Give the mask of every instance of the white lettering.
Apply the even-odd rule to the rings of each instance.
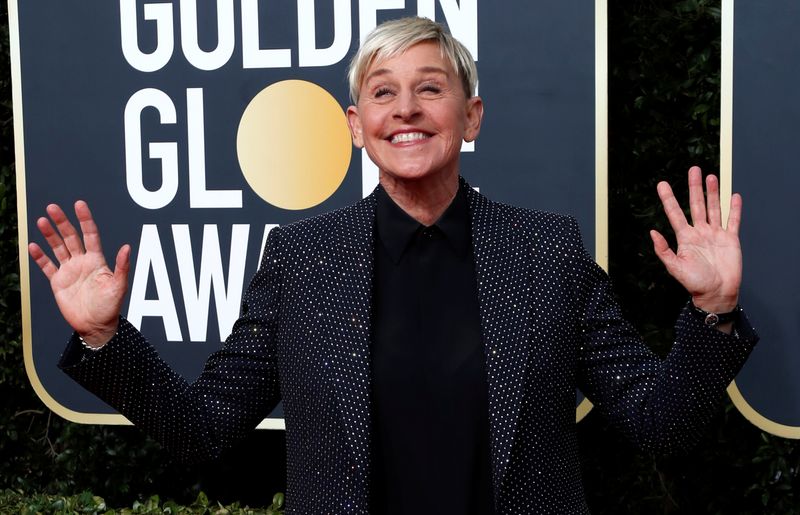
[[[361,156],[362,180],[362,196],[367,197],[379,183],[379,170],[376,164],[372,161],[367,152],[366,149],[361,149]]]
[[[131,297],[127,317],[128,321],[141,330],[143,317],[148,316],[161,317],[164,325],[165,334],[168,341],[182,341],[182,337],[176,310],[157,227],[149,224],[143,225],[131,291]],[[145,298],[150,269],[152,271],[157,294],[157,298],[149,300]]]
[[[259,39],[259,21],[258,0],[242,0],[241,6],[242,10],[242,35],[243,65],[244,69],[255,68],[286,68],[291,66],[291,49],[261,49]]]
[[[345,57],[349,49],[351,41],[351,11],[350,0],[334,0],[334,40],[328,48],[320,49],[316,47],[316,29],[315,0],[298,0],[297,6],[298,18],[298,44],[299,66],[303,67],[310,66],[329,66],[337,63]]]
[[[198,36],[197,0],[181,0],[180,5],[181,35],[181,41],[183,52],[189,62],[198,69],[208,71],[218,69],[228,62],[233,52],[235,43],[233,0],[217,0],[217,32],[218,36],[217,47],[211,51],[204,51],[199,47]]]
[[[206,190],[205,143],[203,93],[202,88],[187,88],[187,95],[188,157],[189,168],[190,208],[242,208],[242,190]]]
[[[141,52],[138,42],[137,15],[136,0],[120,0],[121,45],[124,57],[131,66],[143,72],[152,72],[163,68],[171,58],[174,48],[173,19],[172,5],[164,3],[144,4],[144,20],[156,21],[157,40],[156,49],[149,54]]]
[[[216,0],[217,41],[214,50],[200,49],[199,38],[198,4],[206,10],[212,3],[195,0],[180,0],[180,23],[181,47],[186,60],[197,69],[208,71],[219,69],[229,61],[235,49],[237,34],[234,18],[234,0]],[[156,22],[157,42],[155,50],[150,53],[143,53],[138,44],[137,0],[120,0],[121,43],[124,56],[129,64],[139,71],[152,72],[163,68],[172,57],[175,43],[173,4],[166,2],[144,3],[144,19]],[[317,67],[334,65],[346,57],[353,37],[352,0],[333,0],[333,41],[327,48],[318,48],[316,35],[317,23],[320,19],[316,15],[316,0],[297,0],[297,20],[298,64],[302,67]],[[241,0],[242,65],[244,69],[265,68],[287,68],[292,66],[292,48],[260,48],[259,9],[265,7],[257,0]],[[478,60],[478,0],[417,0],[417,14],[435,20],[437,2],[451,33],[466,46],[476,61]],[[366,37],[377,25],[379,11],[405,9],[406,0],[359,0],[358,5],[359,42],[363,43]]]
[[[215,304],[217,314],[220,341],[224,341],[230,333],[239,313],[239,306],[241,301],[249,231],[249,224],[233,224],[228,271],[228,284],[226,289],[218,233],[216,225],[204,225],[199,279],[196,275],[188,225],[176,224],[172,228],[186,314],[190,340],[197,342],[206,340],[211,290],[213,285]]]
[[[129,100],[125,107],[124,118],[126,173],[126,184],[131,198],[139,205],[148,209],[159,209],[170,203],[177,193],[178,179],[177,144],[173,142],[150,142],[149,147],[149,158],[161,160],[161,186],[155,191],[146,190],[143,181],[143,169],[141,139],[141,112],[148,107],[154,107],[159,113],[161,124],[176,124],[176,111],[171,99],[162,91],[151,88],[137,91]]]
[[[367,36],[377,25],[377,10],[402,9],[405,5],[405,0],[359,0],[359,31],[360,43],[363,43]]]
[[[445,19],[452,35],[467,47],[474,60],[478,61],[478,43],[477,0],[439,0]],[[424,17],[435,20],[435,6],[436,0],[418,0],[418,15]]]

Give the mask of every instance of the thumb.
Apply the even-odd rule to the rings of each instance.
[[[669,271],[671,272],[675,264],[677,257],[673,251],[669,247],[669,245],[665,238],[657,230],[651,230],[650,235],[653,242],[655,254]]]

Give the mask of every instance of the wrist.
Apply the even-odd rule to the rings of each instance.
[[[697,296],[692,296],[691,302],[694,307],[706,312],[719,314],[732,312],[738,307],[738,295],[733,295],[735,296],[711,298],[705,298]]]
[[[702,321],[707,327],[714,327],[729,333],[738,317],[740,308],[737,304],[726,311],[712,311],[696,305],[693,300],[689,302],[688,308],[691,312],[693,316]]]
[[[118,320],[113,326],[82,332],[78,332],[78,337],[84,346],[92,350],[98,350],[105,345],[116,335],[118,328]]]

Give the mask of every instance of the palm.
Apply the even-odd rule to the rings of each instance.
[[[57,303],[65,319],[80,333],[97,326],[107,325],[113,321],[119,312],[119,295],[113,279],[113,272],[108,268],[102,255],[86,254],[74,258],[61,266],[50,283]]]
[[[738,234],[741,211],[741,198],[737,195],[732,197],[730,215],[727,228],[722,227],[719,200],[718,180],[713,175],[707,178],[708,197],[704,201],[700,169],[695,167],[690,170],[689,178],[692,225],[688,223],[670,187],[665,183],[659,184],[658,191],[666,213],[677,239],[677,251],[673,252],[663,237],[655,231],[651,233],[657,255],[662,261],[670,274],[683,285],[692,296],[696,305],[704,304],[711,311],[730,310],[737,302],[742,270],[742,257]]]
[[[57,304],[66,321],[80,334],[99,341],[114,332],[127,286],[127,275],[129,247],[125,245],[118,253],[115,272],[109,268],[102,253],[99,235],[86,203],[78,202],[75,209],[83,231],[83,242],[58,205],[48,206],[48,213],[56,224],[58,231],[54,230],[48,219],[39,218],[37,225],[50,246],[61,266],[56,266],[36,243],[30,245],[30,254],[48,278]]]

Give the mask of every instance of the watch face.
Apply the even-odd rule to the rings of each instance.
[[[713,313],[708,313],[705,319],[705,324],[709,326],[714,326],[718,324],[719,320],[719,316]]]

